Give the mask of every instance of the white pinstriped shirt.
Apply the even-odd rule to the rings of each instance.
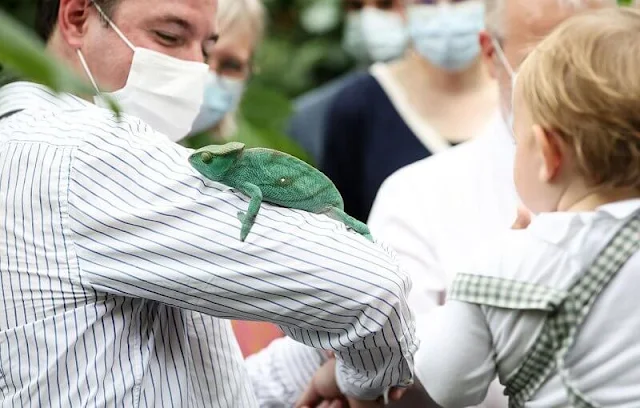
[[[337,374],[340,387],[349,394],[366,398],[379,395],[389,386],[409,383],[413,375],[413,354],[417,347],[412,316],[405,302],[411,284],[388,251],[325,217],[263,204],[247,242],[240,242],[237,211],[246,209],[249,199],[233,190],[203,178],[186,162],[191,150],[178,146],[137,119],[126,115],[118,123],[111,113],[70,95],[54,96],[47,88],[20,81],[0,88],[0,116],[18,111],[0,120],[0,383],[0,407],[104,407],[119,406],[152,407],[252,407],[259,405],[227,319],[267,320],[280,325],[288,336],[311,346],[335,351],[339,359]]]

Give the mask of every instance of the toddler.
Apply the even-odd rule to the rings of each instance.
[[[416,358],[416,374],[432,398],[443,407],[462,407],[481,403],[491,382],[497,375],[508,393],[511,407],[640,407],[640,143],[640,11],[625,7],[584,13],[565,22],[534,50],[518,71],[514,92],[514,132],[517,143],[514,176],[521,202],[536,215],[526,229],[511,231],[489,244],[468,270],[457,275],[445,305],[419,321],[419,337],[423,340]]]

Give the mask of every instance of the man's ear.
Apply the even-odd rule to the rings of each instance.
[[[65,42],[72,48],[80,48],[83,43],[83,39],[86,33],[88,25],[88,21],[91,11],[91,0],[60,0],[60,3],[58,15],[57,26]]]
[[[479,37],[480,47],[482,59],[489,73],[492,78],[497,79],[497,75],[495,59],[495,48],[492,40],[490,34],[484,30],[479,33]]]
[[[533,125],[533,135],[540,158],[541,167],[539,176],[541,181],[546,182],[552,182],[559,174],[563,161],[562,140],[557,132],[544,129],[539,125]]]

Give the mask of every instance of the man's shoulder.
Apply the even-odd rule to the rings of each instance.
[[[185,163],[190,150],[170,141],[168,137],[155,131],[143,121],[133,116],[122,114],[118,116],[109,110],[93,106],[68,109],[30,109],[17,113],[7,120],[0,122],[0,126],[8,131],[2,131],[5,140],[44,144],[74,149],[74,168],[81,163],[99,163],[107,166],[122,162],[142,163],[151,162],[163,162],[168,166],[174,166],[178,163]]]
[[[18,131],[28,129],[30,134],[46,134],[50,140],[65,140],[71,144],[78,143],[97,134],[111,133],[116,136],[124,136],[137,131],[145,131],[142,121],[127,115],[116,116],[112,111],[92,106],[76,107],[69,109],[44,109],[40,108],[28,109],[17,112],[6,120],[6,131],[14,130]]]

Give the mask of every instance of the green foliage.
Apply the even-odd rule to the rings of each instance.
[[[341,0],[264,0],[269,12],[269,35],[258,51],[256,62],[259,71],[254,80],[266,86],[277,90],[289,98],[293,98],[326,82],[344,73],[353,67],[353,62],[341,48],[342,24]]]
[[[35,13],[35,0],[0,0],[0,8],[4,11],[9,15],[29,27],[33,25]]]
[[[3,74],[10,77],[18,77],[27,78],[32,81],[46,85],[53,90],[59,92],[66,92],[78,94],[93,94],[93,88],[73,74],[63,65],[45,53],[43,42],[31,32],[0,9],[0,60],[4,70]],[[119,113],[120,109],[112,99],[106,98],[113,111]]]

